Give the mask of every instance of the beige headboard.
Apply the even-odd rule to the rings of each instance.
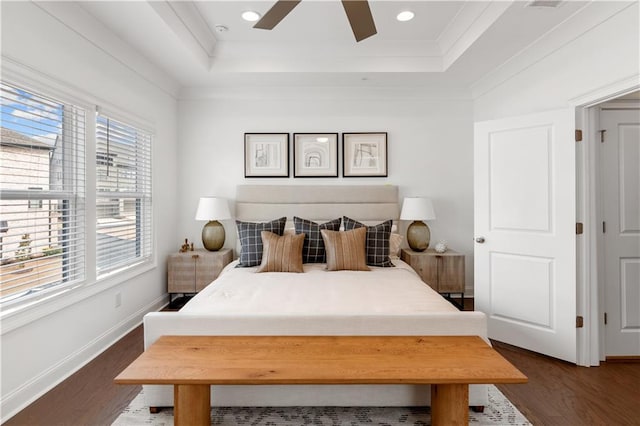
[[[238,220],[249,221],[266,221],[285,216],[289,222],[296,216],[319,222],[346,216],[364,222],[380,222],[385,220],[392,219],[396,222],[399,216],[398,191],[397,185],[320,185],[316,186],[306,185],[239,185],[236,192],[236,210],[235,215]]]

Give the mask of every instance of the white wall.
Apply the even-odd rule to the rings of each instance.
[[[502,118],[561,108],[570,108],[589,105],[640,86],[640,3],[636,2],[592,2],[569,21],[540,39],[528,49],[474,84],[474,119],[478,121]],[[585,327],[577,330],[578,365],[599,365],[599,328],[601,324],[598,308],[598,290],[589,286],[597,281],[597,277],[590,277],[597,268],[587,256],[593,247],[586,246],[591,234],[595,235],[596,223],[588,209],[596,208],[592,198],[595,179],[592,161],[586,147],[593,132],[589,127],[583,127],[582,117],[579,112],[576,116],[576,127],[584,130],[585,143],[576,144],[576,170],[577,220],[585,223],[585,237],[577,240],[577,314],[585,318]]]
[[[520,55],[515,57],[474,85],[474,119],[480,121],[579,105],[582,99],[589,103],[595,94],[610,95],[612,90],[617,90],[621,87],[640,84],[640,30],[638,2],[633,2],[630,6],[614,2],[597,2],[590,5],[568,23],[548,34]],[[606,15],[611,15],[606,21],[599,23]]]
[[[92,94],[98,104],[103,102],[138,116],[154,125],[154,195],[157,266],[135,271],[127,275],[99,282],[40,303],[35,307],[10,315],[3,311],[1,340],[2,370],[2,420],[5,420],[87,362],[140,322],[143,314],[156,309],[167,300],[165,258],[179,243],[175,227],[177,212],[175,196],[177,189],[176,101],[169,93],[138,72],[120,62],[104,50],[105,44],[99,46],[100,37],[89,41],[32,2],[2,3],[2,61],[20,64],[12,69],[24,69],[24,76],[64,87],[71,87],[82,97]],[[89,28],[100,29],[99,25],[86,16],[78,15]],[[121,293],[122,306],[115,308],[115,293]],[[119,46],[120,54],[128,53]]]
[[[473,148],[471,100],[398,98],[388,95],[377,95],[375,91],[355,96],[347,89],[326,88],[322,96],[317,97],[284,89],[282,96],[259,93],[240,99],[230,97],[179,100],[179,202],[182,207],[178,228],[181,238],[188,238],[201,247],[200,233],[204,223],[193,220],[199,196],[214,195],[228,197],[232,208],[236,184],[281,184],[286,185],[307,184],[391,184],[400,186],[400,197],[421,195],[433,197],[438,220],[430,222],[432,241],[446,240],[451,248],[466,254],[467,290],[471,295],[473,286],[473,210]],[[317,132],[355,132],[360,131],[388,131],[389,178],[294,178],[244,179],[244,132],[290,132]],[[236,241],[233,221],[224,221],[227,232],[226,247],[233,247]]]

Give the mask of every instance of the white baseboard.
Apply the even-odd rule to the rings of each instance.
[[[81,348],[32,379],[5,396],[0,403],[0,423],[4,423],[23,409],[62,382],[95,358],[136,327],[140,325],[145,314],[152,311],[157,311],[168,303],[168,296],[164,295],[151,302],[118,323]]]

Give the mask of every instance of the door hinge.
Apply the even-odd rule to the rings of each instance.
[[[602,232],[605,233],[606,233],[606,223],[604,220],[602,223]]]
[[[577,142],[581,142],[583,138],[582,134],[582,130],[575,129],[575,141]]]
[[[576,224],[576,234],[579,235],[583,234],[583,224],[579,222],[577,223]]]
[[[583,328],[584,324],[584,320],[582,316],[577,316],[576,319],[576,328]]]
[[[600,130],[598,131],[600,134],[600,142],[603,143],[605,142],[605,134],[606,130]]]
[[[607,325],[608,320],[606,311],[604,314],[604,324]]]

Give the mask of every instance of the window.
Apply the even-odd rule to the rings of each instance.
[[[31,199],[27,202],[29,202],[29,209],[39,209],[43,208],[43,203],[42,199]],[[42,188],[40,187],[30,187],[27,189],[32,190],[42,190]]]
[[[110,272],[123,268],[150,258],[152,247],[151,218],[151,135],[147,132],[129,124],[98,114],[96,126],[96,169],[97,191],[96,197],[97,237],[97,271],[98,277]]]
[[[0,285],[0,303],[28,295],[65,283],[79,282],[85,278],[84,216],[85,178],[85,111],[80,107],[1,81],[0,192]]]

